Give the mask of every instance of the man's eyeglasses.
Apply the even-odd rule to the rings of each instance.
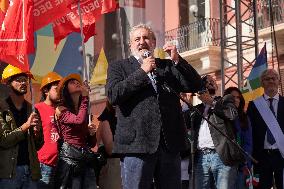
[[[26,82],[24,83],[28,82],[28,78],[23,76],[19,77],[18,77],[13,80],[17,82],[20,83]]]
[[[262,79],[265,81],[267,81],[271,80],[275,81],[279,79],[276,77],[266,77]]]

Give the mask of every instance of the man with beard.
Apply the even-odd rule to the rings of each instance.
[[[39,162],[37,156],[37,150],[39,150],[43,144],[43,136],[41,124],[38,114],[32,111],[32,107],[30,103],[25,100],[24,96],[27,92],[28,82],[32,75],[28,72],[24,72],[18,68],[8,65],[4,70],[2,74],[2,82],[6,83],[11,89],[8,99],[1,99],[0,104],[0,152],[1,156],[0,167],[0,188],[7,189],[21,188],[22,189],[32,189],[37,188],[37,180],[41,178]]]
[[[45,76],[44,76],[42,80],[40,89],[42,93],[42,99],[43,101],[35,105],[35,106],[39,112],[42,122],[43,131],[44,135],[44,140],[45,142],[42,148],[38,152],[38,156],[40,163],[42,178],[38,184],[38,188],[43,189],[54,189],[54,182],[55,170],[57,162],[58,156],[58,145],[57,141],[59,137],[56,127],[54,124],[54,119],[55,109],[59,101],[59,96],[57,90],[57,86],[62,77],[55,72],[50,72]]]
[[[175,46],[168,44],[164,45],[163,50],[169,54],[169,59],[158,59],[153,57],[153,52],[156,45],[156,38],[151,28],[143,24],[139,24],[131,29],[129,34],[130,38],[129,45],[132,56],[126,59],[111,63],[108,68],[108,75],[106,88],[108,97],[111,103],[116,106],[117,120],[116,133],[114,137],[114,145],[113,152],[122,155],[121,164],[122,180],[124,189],[150,189],[154,177],[157,188],[164,189],[181,189],[181,175],[180,171],[181,167],[180,151],[186,150],[186,132],[179,98],[174,94],[165,89],[165,83],[172,88],[179,94],[181,92],[196,92],[201,86],[201,78],[194,68],[189,64],[178,54]]]
[[[196,153],[195,159],[196,165],[193,165],[195,169],[195,185],[196,189],[209,189],[213,188],[220,189],[231,189],[234,183],[229,182],[235,179],[230,179],[231,175],[233,176],[236,166],[244,159],[234,154],[242,154],[229,142],[227,138],[222,135],[205,120],[199,115],[191,110],[189,110],[184,113],[187,126],[195,131],[194,142]],[[234,98],[230,95],[224,96],[223,98],[215,96],[217,88],[216,80],[211,75],[207,75],[202,78],[203,87],[201,91],[198,92],[198,98],[203,102],[195,107],[218,128],[229,136],[234,140],[235,138],[233,121],[237,118],[237,110],[234,104]]]

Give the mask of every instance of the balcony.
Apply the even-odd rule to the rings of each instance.
[[[166,32],[165,34],[166,42],[170,42],[176,45],[180,55],[193,65],[200,73],[205,73],[213,71],[220,69],[220,20],[213,18],[199,18],[198,21],[180,27]]]
[[[277,43],[278,51],[279,55],[284,54],[284,0],[271,0],[272,2],[272,10],[274,21],[275,30]],[[267,0],[258,0],[258,4],[257,9],[258,13],[257,14],[258,21],[259,37],[266,41],[270,41],[271,37],[271,25],[270,14],[269,1]]]
[[[257,12],[258,18],[258,29],[262,30],[260,29],[270,28],[271,25],[270,20],[270,16],[269,1],[267,0],[259,0],[258,3],[258,14]],[[271,0],[272,2],[272,9],[274,20],[274,25],[276,26],[282,24],[284,24],[284,11],[283,13],[284,5],[284,0]]]

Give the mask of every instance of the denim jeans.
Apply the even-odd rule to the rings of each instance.
[[[37,189],[37,183],[36,181],[32,181],[31,176],[30,169],[29,171],[29,166],[25,165],[21,166],[17,166],[16,169],[16,177],[11,179],[0,179],[0,188],[3,189]]]
[[[42,179],[38,182],[38,188],[41,189],[52,189],[54,188],[54,184],[55,174],[56,168],[54,167],[49,166],[45,164],[42,163],[40,164],[41,170]]]
[[[212,153],[204,154],[198,154],[198,157],[196,165],[196,172],[195,181],[196,189],[208,189],[212,188],[212,184],[214,185],[213,188],[220,189],[230,189],[234,188],[236,172],[231,170],[233,167],[225,166],[216,152],[210,152]]]
[[[163,149],[159,148],[157,152],[153,154],[143,154],[135,156],[126,156],[121,162],[121,173],[122,179],[123,189],[151,189],[151,186],[154,178],[155,181],[156,189],[181,189],[181,175],[180,171],[181,167],[181,161],[179,153],[174,154],[167,152]]]

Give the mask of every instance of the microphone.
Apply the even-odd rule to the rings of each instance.
[[[145,58],[147,58],[151,56],[151,52],[147,50],[146,49],[143,53],[142,57]]]
[[[151,76],[153,79],[155,83],[156,84],[158,80],[157,79],[157,72],[155,67],[152,71],[150,71]],[[144,59],[150,57],[152,54],[150,51],[146,50],[142,53],[144,54],[142,56]]]

